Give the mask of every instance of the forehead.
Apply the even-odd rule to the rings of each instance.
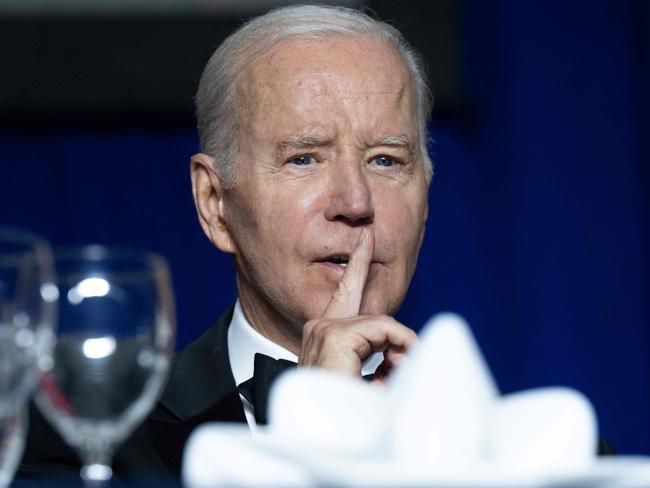
[[[237,107],[246,125],[266,127],[271,119],[279,131],[284,126],[321,126],[324,131],[327,125],[346,123],[372,131],[395,132],[391,125],[412,125],[415,120],[415,103],[410,74],[402,58],[394,48],[385,41],[374,39],[344,38],[334,39],[295,39],[283,41],[255,60],[244,70],[237,84]],[[289,132],[296,127],[285,127]]]

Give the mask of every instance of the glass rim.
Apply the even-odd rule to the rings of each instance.
[[[13,226],[0,225],[0,240],[8,244],[19,246],[24,246],[24,249],[15,249],[1,252],[0,268],[14,267],[23,263],[26,253],[33,253],[36,259],[43,267],[44,276],[51,281],[51,269],[52,251],[49,242],[44,237],[37,233],[21,228]]]
[[[36,247],[49,248],[50,246],[47,240],[39,234],[19,227],[0,225],[0,240],[4,240],[8,242],[19,244],[23,244],[27,246],[32,246]]]
[[[93,262],[100,262],[113,259],[120,261],[148,261],[156,265],[161,265],[167,268],[167,260],[161,255],[155,252],[134,247],[127,247],[98,244],[89,244],[85,245],[71,245],[57,246],[52,249],[52,254],[55,261],[66,260],[84,259]]]

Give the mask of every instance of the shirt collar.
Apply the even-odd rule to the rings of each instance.
[[[233,316],[228,329],[228,351],[231,368],[237,386],[252,377],[254,370],[254,357],[256,353],[261,353],[273,358],[298,362],[298,356],[270,340],[254,329],[245,316],[238,300],[235,306]]]

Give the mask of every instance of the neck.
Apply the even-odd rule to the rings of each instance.
[[[298,356],[300,352],[302,339],[302,323],[298,323],[283,315],[267,300],[258,294],[249,286],[244,286],[238,275],[237,278],[237,284],[240,302],[242,310],[246,318],[253,328],[268,339]]]

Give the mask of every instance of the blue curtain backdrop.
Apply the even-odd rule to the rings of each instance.
[[[468,319],[504,393],[547,385],[568,385],[583,391],[596,406],[602,434],[624,453],[650,453],[650,351],[648,293],[650,282],[649,247],[650,157],[650,1],[614,1],[585,2],[504,0],[462,3],[461,24],[465,88],[477,108],[470,122],[432,125],[436,176],[431,186],[428,230],[418,269],[400,319],[417,330],[435,311],[456,310]],[[148,248],[165,255],[171,263],[177,302],[179,348],[198,336],[236,298],[230,259],[213,250],[199,228],[193,208],[188,172],[189,157],[198,147],[192,126],[172,129],[133,128],[126,120],[124,130],[96,130],[73,127],[34,131],[4,129],[0,134],[0,223],[28,227],[49,237],[54,244],[100,243]]]

